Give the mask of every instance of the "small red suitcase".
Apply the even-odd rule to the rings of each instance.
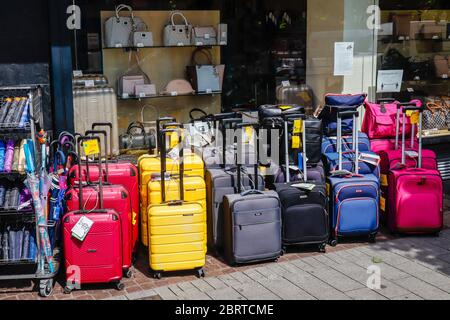
[[[100,187],[102,192],[103,207],[114,209],[120,217],[122,233],[123,267],[124,274],[129,278],[132,276],[131,266],[132,266],[133,243],[132,230],[132,206],[130,196],[128,190],[123,185],[111,184],[108,174],[109,170],[106,170],[106,182],[100,184],[100,180],[98,176],[98,172],[103,171],[102,162],[98,161],[98,166],[85,166],[86,170],[90,174],[83,177],[87,178],[87,185],[82,188],[82,197],[84,200],[80,202],[79,192],[75,185],[66,192],[66,205],[68,211],[84,210],[89,211],[95,209],[99,209],[99,202]],[[91,183],[92,176],[91,172],[94,167],[96,168],[98,184]],[[80,163],[77,167],[83,166]],[[109,164],[106,161],[106,166]]]
[[[121,282],[123,274],[123,260],[122,256],[123,252],[121,219],[119,214],[114,209],[103,209],[103,202],[102,183],[100,180],[99,185],[99,209],[88,211],[70,211],[63,218],[63,246],[66,271],[66,283],[65,292],[69,293],[83,284],[104,283],[114,283],[119,291],[125,288]],[[93,223],[83,242],[72,236],[72,230],[82,217],[88,217]],[[83,189],[80,185],[79,192],[79,207],[83,207]],[[82,142],[86,138],[80,138]]]
[[[423,109],[419,108],[419,135],[418,164],[417,168],[412,168],[405,165],[405,134],[402,135],[402,156],[401,165],[390,170],[388,177],[388,184],[387,199],[388,203],[387,218],[387,224],[389,229],[393,232],[410,233],[414,234],[421,233],[439,233],[443,227],[443,183],[439,171],[422,167],[422,115]],[[412,110],[418,110],[417,107],[405,107],[403,113],[405,118],[405,111]]]
[[[137,253],[139,238],[139,213],[140,209],[139,200],[139,183],[138,170],[132,163],[126,162],[111,162],[109,161],[102,171],[103,181],[106,182],[106,176],[108,176],[108,182],[115,185],[121,185],[128,191],[131,201],[132,209],[131,218],[130,216],[132,235],[132,249],[133,253]],[[79,172],[81,171],[82,181],[86,183],[87,171],[86,165],[82,165],[80,170],[80,166],[73,166],[69,172],[69,184],[73,186],[77,184],[79,180]],[[89,168],[89,181],[99,181],[99,171],[98,167],[94,166]],[[93,131],[95,130],[86,132],[86,134],[103,134],[105,137],[105,144],[107,147],[107,135],[106,131]],[[100,125],[108,126],[111,124],[93,124],[94,128]]]

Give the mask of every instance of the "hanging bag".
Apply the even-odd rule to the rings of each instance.
[[[164,45],[167,46],[187,46],[191,45],[192,25],[188,21],[186,17],[180,12],[173,12],[170,17],[170,23],[164,27],[163,37]],[[184,20],[184,24],[175,24],[174,20],[175,16],[179,16]]]

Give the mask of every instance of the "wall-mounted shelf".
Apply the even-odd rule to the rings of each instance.
[[[119,101],[120,100],[138,100],[147,99],[168,98],[185,97],[206,96],[213,96],[222,94],[222,92],[213,92],[209,93],[203,93],[183,94],[166,94],[168,95],[163,94],[148,96],[127,96],[129,97],[118,96]]]
[[[193,45],[173,46],[166,46],[162,45],[158,46],[152,46],[132,47],[125,47],[121,46],[115,47],[105,47],[102,49],[107,50],[112,50],[117,49],[130,50],[149,49],[168,48],[206,48],[219,47],[223,47],[227,45],[221,45],[217,44],[215,45]]]

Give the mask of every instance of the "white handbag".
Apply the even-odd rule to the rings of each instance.
[[[165,46],[187,46],[191,45],[191,38],[192,26],[181,12],[173,12],[170,17],[170,23],[164,27],[163,40]],[[185,24],[175,24],[174,20],[175,16],[179,16],[183,18]]]
[[[108,19],[105,23],[105,45],[107,48],[120,47],[133,47],[133,37],[135,32],[147,30],[147,26],[141,19],[134,16],[133,10],[130,6],[122,4],[116,7],[116,15]],[[120,16],[120,11],[126,10],[130,11],[131,15],[132,16],[128,17]]]
[[[192,45],[199,46],[203,46],[216,45],[218,44],[217,37],[217,33],[214,27],[210,26],[197,26],[192,28]]]

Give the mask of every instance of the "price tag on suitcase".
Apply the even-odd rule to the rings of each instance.
[[[90,156],[100,154],[98,141],[93,139],[94,140],[88,140],[84,142],[83,143],[83,149],[86,156]]]

